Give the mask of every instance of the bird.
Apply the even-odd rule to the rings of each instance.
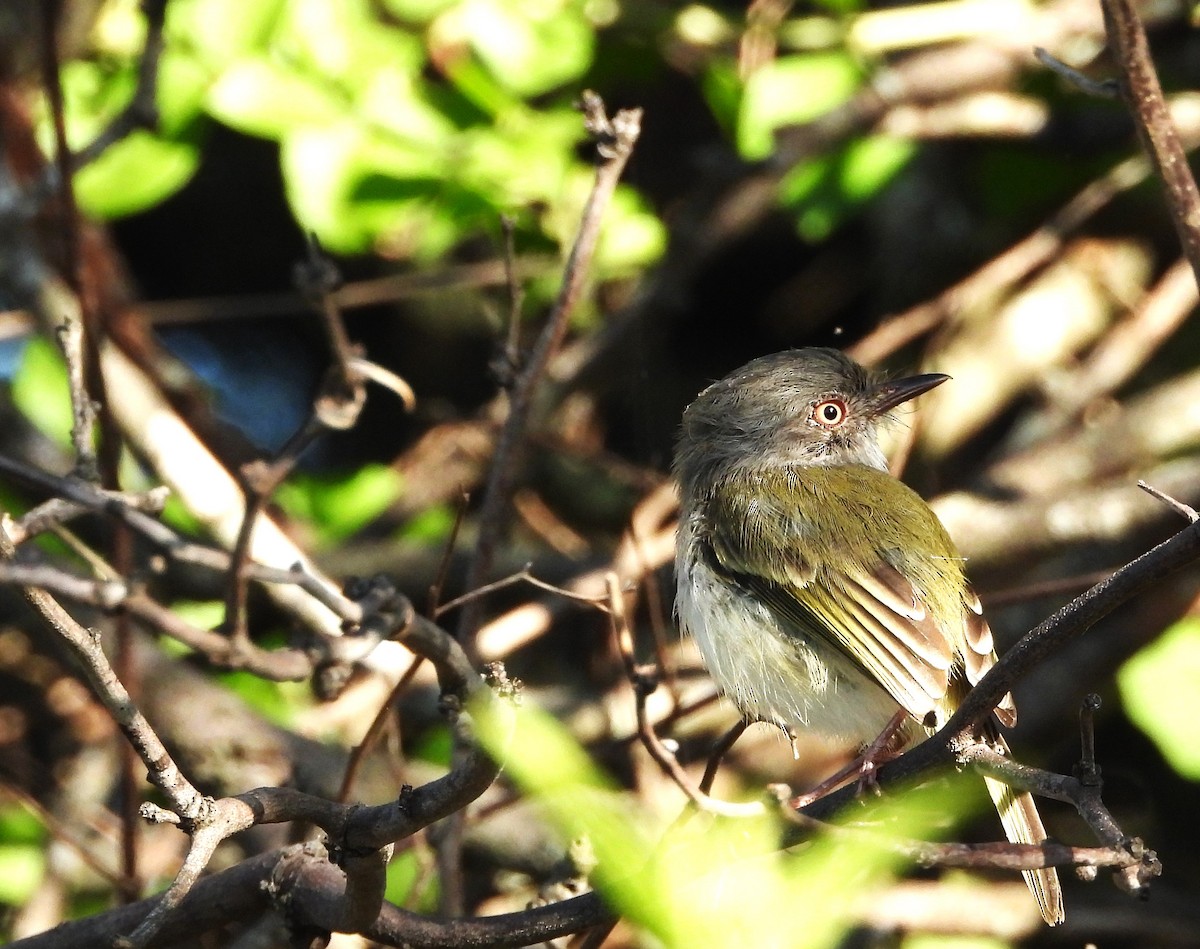
[[[720,691],[734,702],[746,720],[772,723],[790,734],[806,729],[846,748],[906,749],[940,728],[997,659],[991,631],[965,573],[963,560],[938,516],[915,491],[890,474],[878,435],[896,407],[949,380],[949,375],[931,373],[890,380],[869,371],[838,350],[811,346],[758,357],[703,390],[684,411],[673,463],[682,501],[675,559],[675,612],[682,630],[691,636]],[[1047,836],[1032,796],[992,777],[984,779],[1009,841],[1038,844]],[[1046,923],[1056,926],[1065,916],[1057,871],[1043,868],[1022,872]],[[1017,718],[1013,698],[1006,694],[984,729],[988,741],[1007,754],[997,723],[1011,727]]]

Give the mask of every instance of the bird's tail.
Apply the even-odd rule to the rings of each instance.
[[[999,815],[1008,840],[1015,843],[1038,844],[1045,840],[1047,836],[1033,798],[1029,793],[1015,790],[1000,780],[984,776],[985,783]],[[1043,918],[1047,924],[1053,926],[1062,923],[1065,917],[1062,893],[1057,871],[1052,867],[1021,872],[1036,900]],[[1009,751],[1002,737],[988,736],[998,740],[1001,751],[1007,755]]]

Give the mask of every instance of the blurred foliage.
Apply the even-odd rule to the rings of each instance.
[[[539,807],[566,840],[583,840],[594,863],[589,878],[623,917],[652,935],[657,944],[672,948],[744,946],[819,949],[839,944],[861,901],[890,881],[901,861],[891,845],[896,839],[930,837],[930,816],[943,828],[962,808],[962,801],[932,788],[861,808],[856,831],[822,835],[792,851],[779,851],[780,819],[768,810],[761,818],[723,819],[696,812],[657,814],[628,795],[598,769],[586,752],[554,717],[525,702],[518,708],[515,734],[509,736],[510,709],[498,715],[496,701],[474,705],[484,746],[504,763],[510,777]]]
[[[1200,691],[1200,618],[1190,617],[1177,623],[1127,661],[1118,672],[1117,681],[1124,706],[1131,720],[1151,738],[1162,754],[1179,774],[1193,781],[1200,781],[1200,746],[1195,733],[1195,703]]]
[[[0,904],[20,905],[30,899],[42,884],[46,862],[46,829],[35,816],[19,805],[0,806]]]
[[[316,549],[330,546],[349,537],[377,518],[400,494],[402,487],[401,477],[391,466],[377,464],[369,464],[343,476],[321,476],[298,474],[279,488],[274,497],[291,518],[312,524],[317,530]]]
[[[66,366],[61,354],[48,339],[40,336],[29,339],[11,382],[11,397],[15,406],[35,427],[59,446],[65,448],[71,444],[72,415]]]
[[[80,202],[89,213],[105,218],[132,214],[163,200],[188,181],[198,164],[206,124],[214,119],[247,134],[277,141],[286,191],[299,226],[336,253],[378,252],[395,259],[433,260],[479,230],[491,230],[500,215],[543,204],[554,212],[538,219],[521,214],[521,240],[533,246],[559,246],[570,239],[592,175],[574,154],[581,126],[571,103],[592,60],[596,25],[576,0],[472,0],[460,3],[371,3],[365,0],[176,0],[168,8],[158,96],[162,124],[155,134],[140,132],[110,148],[76,183]],[[106,5],[95,29],[96,49],[91,58],[70,63],[64,73],[70,141],[76,148],[87,142],[133,96],[141,33],[136,3],[117,0]],[[602,277],[621,274],[646,265],[663,250],[663,227],[631,190],[624,188],[610,215],[596,263]]]

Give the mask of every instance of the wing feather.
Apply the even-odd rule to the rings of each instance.
[[[957,704],[949,688],[956,667],[973,685],[994,662],[991,634],[977,601],[961,576],[958,584],[937,583],[950,563],[960,570],[958,555],[935,514],[910,489],[883,472],[859,466],[783,470],[774,480],[762,476],[717,488],[709,497],[709,536],[714,562],[765,603],[797,634],[826,642],[876,679],[912,716],[925,722],[930,711],[943,712]],[[830,498],[843,494],[851,477],[856,499],[868,491],[873,503],[859,506],[854,518],[829,519]],[[1012,714],[1010,697],[997,712],[1003,722]],[[781,547],[778,538],[805,538],[808,542]],[[940,599],[927,594],[929,587],[944,591]]]

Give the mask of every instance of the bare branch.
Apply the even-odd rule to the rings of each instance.
[[[584,92],[582,105],[588,130],[597,140],[600,162],[564,272],[559,294],[542,330],[512,388],[508,416],[495,449],[479,517],[479,534],[466,585],[469,590],[482,585],[493,563],[495,547],[506,522],[519,449],[532,413],[534,395],[543,377],[551,356],[563,340],[568,322],[584,286],[598,239],[603,215],[640,133],[641,110],[621,110],[610,120],[605,113],[603,102],[594,93]],[[458,625],[458,634],[474,653],[474,639],[479,616],[477,605],[464,611]]]
[[[1108,41],[1121,69],[1120,84],[1122,95],[1134,118],[1143,145],[1165,185],[1168,206],[1184,253],[1191,264],[1196,279],[1200,284],[1200,192],[1192,175],[1184,148],[1170,116],[1150,53],[1147,37],[1135,4],[1130,0],[1101,0]]]

